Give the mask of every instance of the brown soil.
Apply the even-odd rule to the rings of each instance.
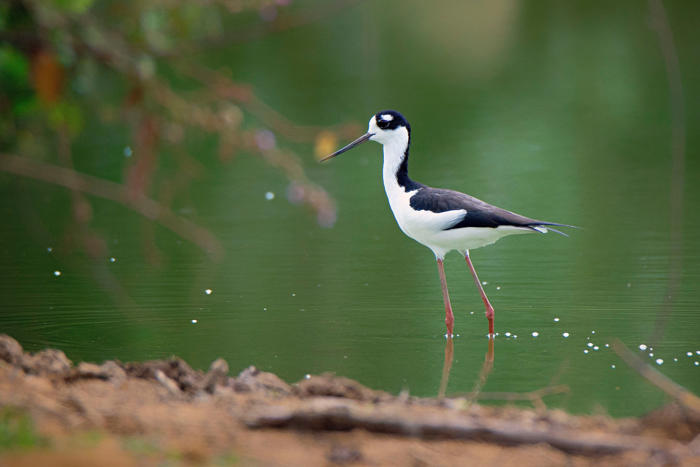
[[[354,381],[330,375],[313,376],[291,385],[274,375],[250,367],[235,377],[228,376],[228,366],[224,360],[214,361],[207,373],[194,370],[178,358],[140,363],[106,362],[100,365],[85,362],[74,366],[60,350],[46,350],[30,356],[12,338],[0,335],[0,406],[28,412],[40,434],[48,440],[48,446],[0,453],[0,465],[19,466],[121,466],[162,464],[311,466],[318,465],[514,465],[654,465],[661,464],[700,465],[700,420],[674,403],[643,418],[615,419],[603,416],[573,416],[557,410],[483,407],[461,398],[425,399],[371,390]]]

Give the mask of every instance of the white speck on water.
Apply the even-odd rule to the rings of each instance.
[[[307,374],[303,377],[306,379],[310,379],[311,375],[309,374]]]
[[[609,344],[607,342],[604,346],[607,348],[609,348]]]
[[[269,200],[273,200],[275,198],[275,194],[272,192],[269,191],[265,193],[265,199],[269,201]]]
[[[500,290],[501,288],[501,286],[497,286],[496,289],[496,290]]]
[[[55,270],[53,273],[53,275],[57,277],[61,276],[62,272],[59,270]],[[690,353],[689,354],[690,356]]]
[[[349,357],[346,355],[344,355],[343,358],[346,359]]]
[[[126,146],[123,151],[123,155],[126,157],[131,157],[133,153],[133,152],[132,148],[130,146]]]
[[[599,350],[599,346],[594,346],[593,349],[594,351],[598,351]]]
[[[649,353],[649,357],[652,358],[653,358],[654,354],[653,353]]]
[[[590,348],[594,346],[594,344],[590,342],[586,344],[588,345],[587,346]]]
[[[593,330],[592,329],[591,334],[596,334],[596,332],[597,331]]]
[[[267,307],[263,307],[263,311],[267,311]]]
[[[696,354],[699,355],[700,355],[700,350],[696,350]]]
[[[678,362],[678,358],[673,358],[674,363],[675,362]]]
[[[630,288],[632,284],[629,282],[626,284],[628,289],[629,288]]]
[[[292,294],[291,292],[291,296],[294,297],[296,296],[296,293],[293,292]]]
[[[511,335],[511,333],[510,332],[506,332],[503,334],[507,337],[510,337]]]
[[[193,324],[197,324],[198,322],[198,320],[196,319],[192,319],[191,322]]]
[[[640,344],[638,348],[643,351],[647,349],[647,346],[644,344]]]
[[[613,363],[611,366],[612,369],[615,369],[616,367],[615,363],[614,365]]]
[[[655,361],[657,365],[662,365],[664,362],[664,360],[660,358],[657,358]]]
[[[539,332],[535,331],[531,333],[532,337],[537,337],[539,336]]]
[[[115,257],[111,257],[110,256],[109,261],[112,263],[116,262],[116,258]]]
[[[483,281],[482,283],[483,285],[487,285],[489,283],[487,281]]]
[[[588,349],[584,349],[583,352],[584,354],[588,354],[589,352],[589,350]]]
[[[689,357],[691,357],[693,355],[692,352],[688,352],[685,354]],[[59,274],[60,276],[60,271]]]
[[[565,333],[562,333],[562,336],[565,338],[567,338],[571,335],[567,332],[563,332]]]
[[[556,317],[552,320],[555,322],[559,322],[560,320],[560,318]]]
[[[470,315],[473,315],[475,313],[472,311],[471,310]]]
[[[53,249],[51,248],[53,247],[48,247],[47,250],[47,252],[51,253]]]
[[[205,289],[204,291],[206,295],[211,295],[212,293],[212,289]]]
[[[699,366],[700,364],[700,362],[696,361],[694,363],[695,366]]]
[[[514,334],[513,335],[512,337],[515,339],[517,339],[518,336]]]

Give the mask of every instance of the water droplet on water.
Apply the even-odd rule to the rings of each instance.
[[[555,322],[559,322],[560,320],[560,318],[556,317],[552,320]]]
[[[614,365],[613,363],[611,366],[612,369],[615,369],[616,367],[615,363]]]
[[[674,358],[673,360],[674,362],[678,362],[678,358]]]
[[[638,348],[643,351],[647,349],[647,346],[644,344],[640,344]]]
[[[263,311],[267,311],[267,307],[263,307]]]
[[[696,350],[696,354],[699,355],[700,355],[700,350]]]
[[[588,345],[587,346],[590,348],[594,346],[594,344],[590,342],[586,344]]]
[[[294,297],[296,296],[296,293],[291,293],[291,296]]]
[[[588,349],[584,349],[583,352],[584,354],[588,354],[589,352],[589,350]]]
[[[538,337],[539,335],[540,334],[536,331],[535,331],[533,332],[532,333],[532,337]]]
[[[47,250],[47,252],[50,252],[48,253],[52,252],[53,248],[52,250],[52,247],[48,247]]]
[[[700,362],[696,361],[694,363],[695,366],[699,366],[700,364]]]
[[[511,335],[511,333],[510,332],[506,332],[503,334],[507,337],[510,337]]]
[[[204,291],[206,295],[211,295],[212,293],[212,289],[205,289]]]
[[[568,338],[570,334],[568,332],[564,332],[563,334],[562,332],[562,336],[565,338]]]
[[[689,357],[691,357],[693,355],[692,352],[688,352],[685,354]],[[60,275],[60,272],[59,273]]]
[[[607,348],[609,348],[609,344],[607,342],[604,346]]]
[[[53,275],[57,277],[61,276],[61,274],[62,274],[60,270],[55,270],[53,273]],[[689,354],[690,356],[690,353]]]
[[[115,257],[111,257],[110,256],[109,261],[112,263],[116,262],[116,258]]]
[[[592,329],[591,334],[596,334],[596,332],[597,331],[593,330]]]
[[[496,290],[500,290],[501,288],[501,286],[497,286],[496,289]]]
[[[664,362],[664,360],[660,358],[658,358],[654,361],[658,364],[656,365],[662,365]]]
[[[310,379],[311,375],[309,374],[307,374],[303,377],[306,379]]]
[[[594,346],[593,349],[594,351],[598,351],[599,350],[599,346]]]
[[[268,200],[273,200],[275,198],[275,194],[272,192],[269,191],[265,193],[265,199]]]
[[[198,320],[196,319],[192,319],[191,322],[193,324],[197,324],[198,322]]]
[[[489,283],[487,281],[483,281],[482,283],[483,285],[487,285]]]

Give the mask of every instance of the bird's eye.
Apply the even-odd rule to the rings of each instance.
[[[381,129],[386,129],[389,127],[390,123],[391,122],[381,119],[377,119],[377,126]]]

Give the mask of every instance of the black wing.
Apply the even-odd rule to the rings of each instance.
[[[462,209],[467,211],[463,218],[453,225],[444,230],[448,230],[467,227],[486,227],[495,228],[501,226],[513,226],[531,228],[542,225],[563,225],[529,218],[520,215],[497,207],[463,193],[451,190],[426,187],[422,187],[410,198],[410,206],[414,209],[431,211],[437,213]]]

